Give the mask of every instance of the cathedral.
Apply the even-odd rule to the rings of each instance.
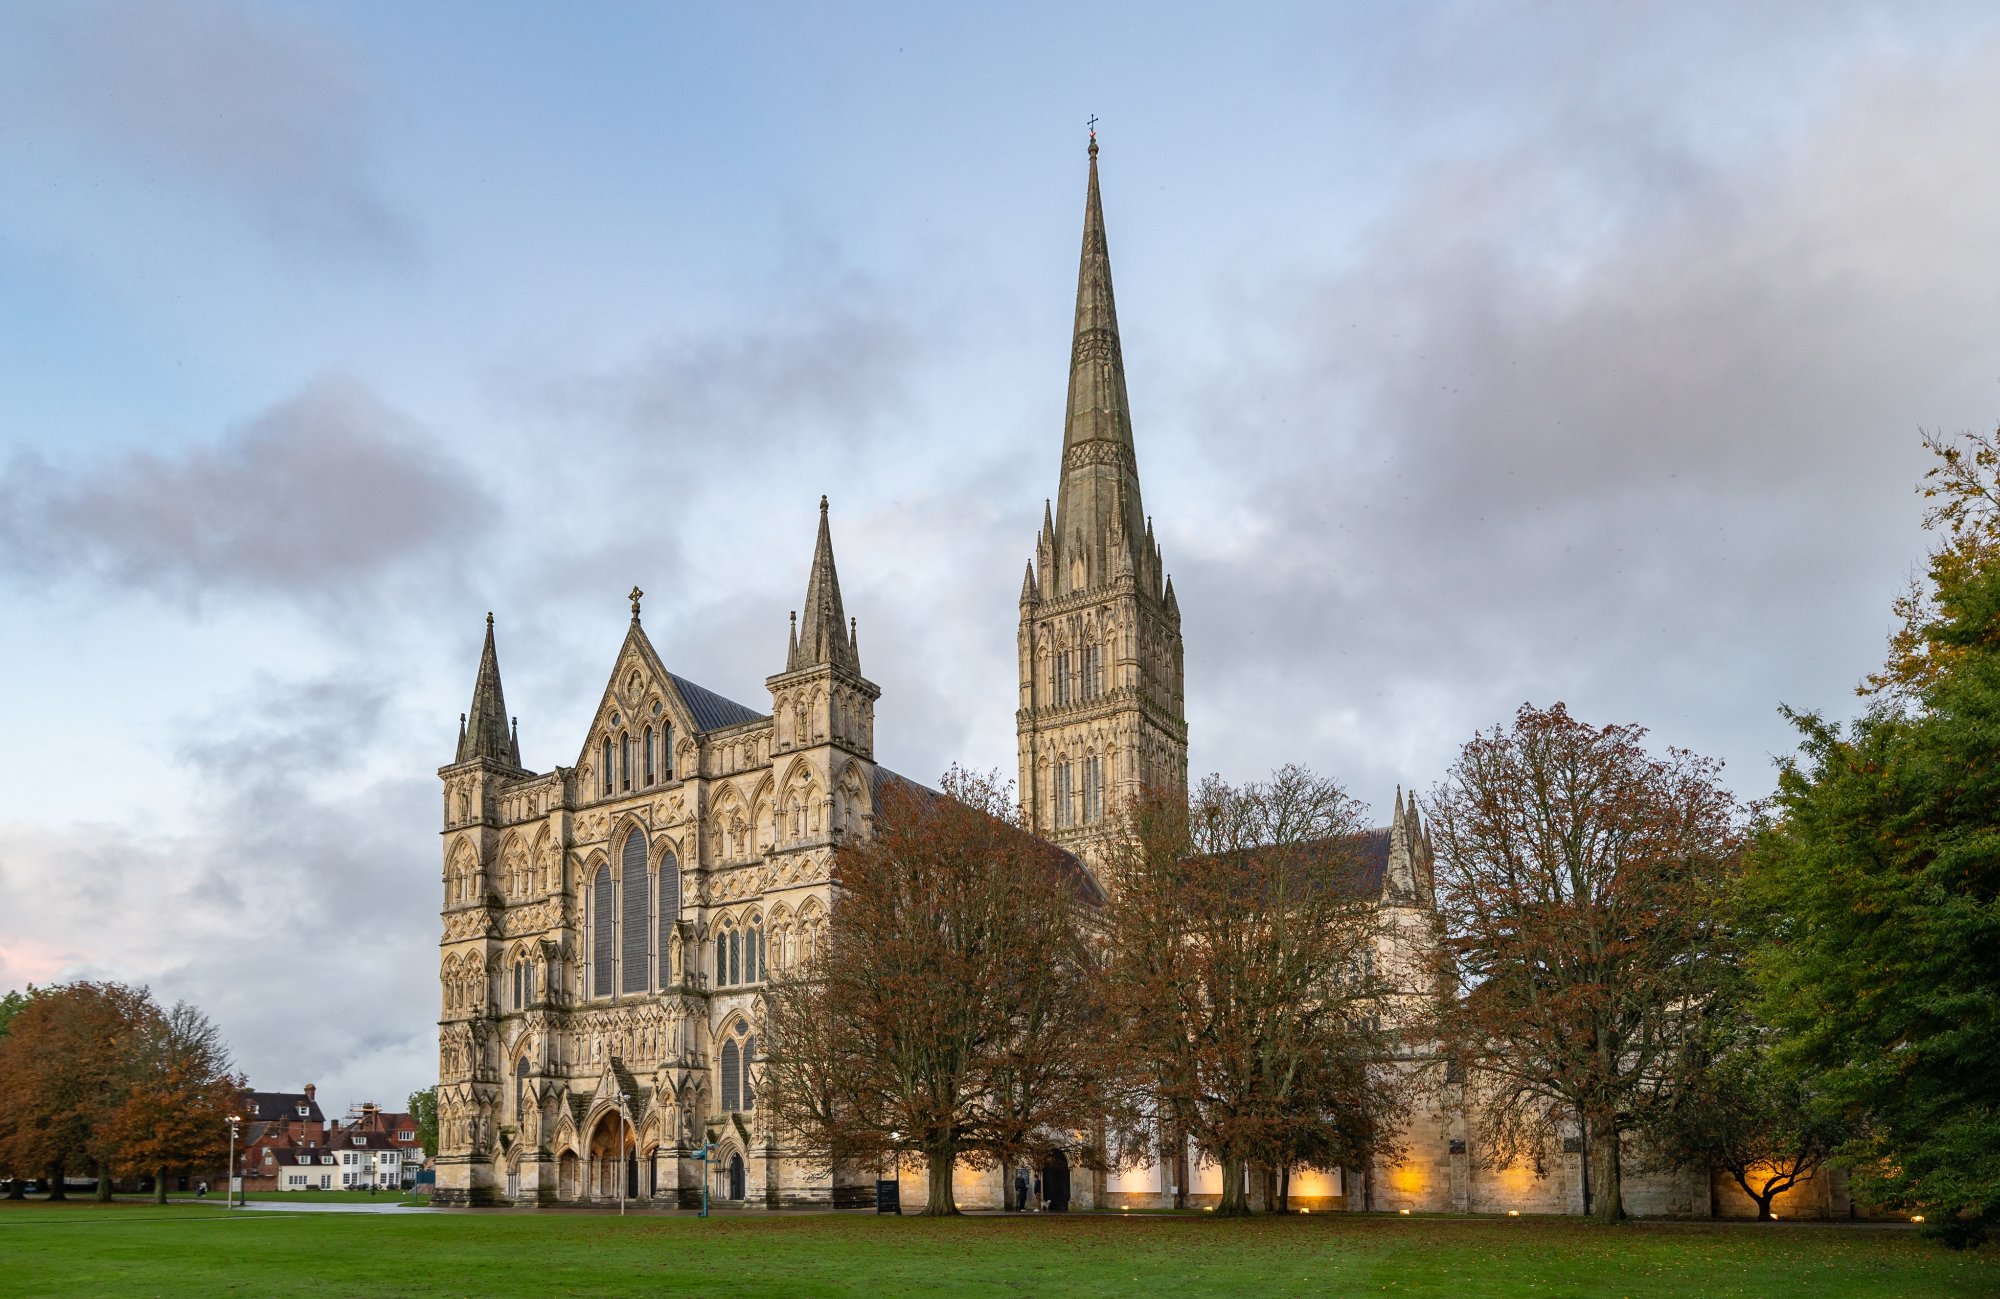
[[[449,1204],[642,1203],[660,1207],[834,1205],[872,1204],[874,1170],[841,1171],[815,1151],[787,1147],[758,1106],[760,994],[767,974],[797,960],[828,922],[833,854],[849,837],[869,834],[876,789],[892,775],[876,764],[873,722],[879,687],[862,674],[858,627],[842,605],[827,501],[822,497],[801,609],[792,615],[783,658],[757,707],[736,702],[672,672],[645,634],[635,587],[628,630],[572,763],[540,774],[523,766],[517,729],[506,708],[491,616],[454,759],[438,771],[444,785],[437,1201]],[[1186,788],[1188,770],[1180,607],[1141,494],[1093,136],[1058,486],[1029,556],[1019,595],[1018,790],[1027,827],[1088,863],[1099,862],[1116,808],[1143,787]],[[1484,1170],[1470,1157],[1463,1115],[1430,1102],[1412,1118],[1395,1165],[1296,1175],[1289,1201],[1306,1209],[1580,1212],[1582,1167],[1574,1150],[1546,1168]],[[1429,846],[1415,807],[1398,797],[1391,826],[1363,836],[1367,867],[1394,944],[1424,939],[1432,906]],[[1220,1169],[1188,1154],[1138,1169],[1078,1175],[1071,1201],[1077,1208],[1187,1206],[1219,1198]],[[1706,1214],[1707,1178],[1629,1179],[1632,1211]],[[1004,1193],[1000,1171],[958,1170],[961,1207],[999,1207]],[[904,1204],[923,1198],[922,1170],[905,1170]]]

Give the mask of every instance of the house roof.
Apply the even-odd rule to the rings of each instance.
[[[324,1116],[315,1099],[303,1093],[289,1093],[246,1090],[242,1095],[245,1119],[250,1122],[302,1121],[324,1123]],[[307,1112],[301,1115],[299,1107],[304,1107]]]

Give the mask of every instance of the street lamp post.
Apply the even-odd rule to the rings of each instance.
[[[625,1149],[625,1139],[627,1124],[626,1107],[631,1097],[621,1091],[618,1096],[619,1106],[619,1148],[617,1152],[616,1175],[618,1179],[620,1216],[624,1216],[627,1187],[627,1167]]]
[[[715,1141],[705,1135],[703,1144],[694,1152],[695,1156],[703,1165],[702,1178],[702,1207],[699,1217],[709,1217],[710,1157],[715,1148]]]
[[[231,1209],[235,1208],[235,1196],[238,1183],[235,1153],[240,1121],[240,1116],[232,1115],[227,1118],[230,1130],[230,1143],[225,1194],[226,1207]]]

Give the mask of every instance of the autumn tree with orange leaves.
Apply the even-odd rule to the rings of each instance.
[[[166,1170],[201,1166],[221,1159],[227,1139],[226,1117],[242,1080],[228,1074],[227,1054],[212,1023],[186,1002],[162,1011],[146,989],[115,983],[80,982],[30,990],[0,1038],[0,1166],[14,1176],[16,1189],[28,1175],[46,1176],[54,1199],[64,1198],[63,1178],[72,1171],[95,1171],[98,1199],[110,1199],[113,1174],[153,1174],[156,1197],[163,1197]]]
[[[1474,737],[1429,800],[1444,964],[1440,1033],[1448,1057],[1464,1066],[1468,1105],[1485,1141],[1504,1161],[1540,1152],[1558,1129],[1575,1123],[1585,1148],[1591,1216],[1604,1223],[1621,1218],[1621,1139],[1676,1089],[1689,1035],[1705,1031],[1703,1020],[1735,956],[1722,898],[1737,868],[1743,831],[1742,809],[1718,780],[1718,764],[1682,750],[1648,752],[1643,727],[1584,725],[1558,704],[1545,710],[1523,705],[1512,724]]]
[[[991,1168],[1093,1125],[1101,1111],[1094,1069],[1096,969],[1082,914],[1095,901],[1094,886],[1072,858],[1019,828],[1011,788],[998,778],[952,769],[939,793],[895,780],[880,787],[870,837],[841,845],[835,860],[835,894],[825,947],[771,981],[761,1092],[779,1130],[850,1168],[913,1154],[928,1164],[926,1215],[957,1214],[951,1177],[957,1163]]]

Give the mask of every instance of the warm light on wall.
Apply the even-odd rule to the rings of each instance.
[[[1506,1216],[1513,1217],[1520,1217],[1520,1210],[1509,1210]]]
[[[1918,1215],[1913,1215],[1910,1220],[1911,1222],[1920,1224],[1925,1221],[1925,1216],[1920,1214]]]
[[[1411,1210],[1407,1208],[1403,1208],[1398,1211],[1401,1216],[1408,1216],[1411,1214]]]

